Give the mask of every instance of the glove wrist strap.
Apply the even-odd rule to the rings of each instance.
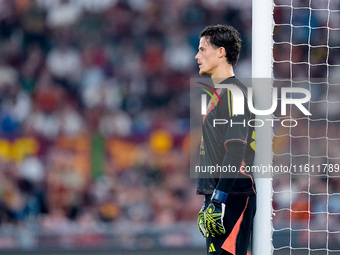
[[[225,203],[227,199],[228,195],[228,194],[222,191],[215,189],[211,198],[211,200],[216,200],[222,203]]]

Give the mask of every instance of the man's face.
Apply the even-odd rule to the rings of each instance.
[[[217,49],[216,49],[211,45],[207,39],[207,37],[202,37],[200,40],[199,48],[198,52],[195,57],[199,65],[199,70],[200,68],[199,74],[202,75],[212,75],[219,62],[218,61],[219,59],[217,53]]]

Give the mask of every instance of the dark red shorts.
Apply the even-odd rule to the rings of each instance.
[[[256,211],[256,196],[243,196],[229,195],[226,202],[225,215],[223,221],[224,226],[227,234],[213,237],[210,236],[206,238],[206,246],[208,255],[246,255],[250,240],[253,223],[254,216]],[[210,196],[205,198],[208,205],[210,202]]]

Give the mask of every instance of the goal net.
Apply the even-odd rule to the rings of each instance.
[[[273,15],[273,87],[281,88],[286,87],[307,89],[311,94],[311,99],[303,105],[312,115],[304,115],[295,105],[288,105],[286,118],[290,119],[291,125],[281,125],[277,122],[273,129],[273,166],[287,166],[288,168],[273,174],[272,188],[273,194],[273,244],[274,254],[340,254],[340,124],[340,0],[273,0]],[[279,119],[283,119],[279,107],[273,115]],[[299,95],[291,94],[291,98],[299,98]]]

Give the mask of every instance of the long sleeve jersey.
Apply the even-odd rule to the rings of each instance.
[[[212,194],[214,189],[216,188],[230,194],[250,196],[256,194],[255,185],[251,173],[242,170],[246,169],[250,169],[253,164],[255,152],[255,137],[254,128],[247,122],[253,117],[248,108],[246,88],[236,77],[231,77],[221,82],[221,84],[229,84],[235,86],[243,92],[244,98],[244,115],[235,115],[232,108],[233,102],[233,96],[230,90],[225,88],[216,90],[220,97],[221,102],[215,94],[216,100],[210,100],[207,109],[207,114],[203,116],[202,127],[202,134],[200,150],[200,168],[197,191],[197,194],[206,195]]]

